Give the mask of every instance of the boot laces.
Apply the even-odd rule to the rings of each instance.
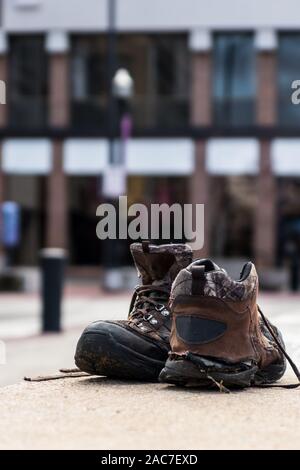
[[[169,289],[162,286],[154,286],[151,284],[136,287],[133,297],[130,310],[129,317],[133,321],[137,320],[149,322],[153,327],[161,325],[161,321],[169,317],[169,311],[166,304],[168,303],[169,295]]]
[[[257,305],[258,310],[261,316],[263,322],[268,330],[274,341],[279,350],[287,360],[295,374],[298,380],[298,383],[292,384],[264,384],[256,385],[256,387],[263,388],[280,388],[291,389],[296,388],[300,386],[300,372],[298,368],[288,354],[285,349],[280,342],[272,326],[268,320],[265,316],[260,307]],[[206,377],[219,388],[220,392],[230,393],[230,390],[225,387],[222,382],[217,382],[214,378],[207,374]],[[195,364],[198,366],[199,368],[199,364]],[[196,363],[192,361],[194,364]]]
[[[278,387],[290,389],[292,388],[296,388],[300,386],[300,372],[298,368],[279,341],[275,332],[274,331],[272,326],[263,313],[260,307],[258,305],[257,307],[262,319],[265,325],[272,337],[276,345],[280,351],[286,359],[290,365],[296,376],[298,380],[298,383],[294,384],[263,384],[259,386],[261,387]]]

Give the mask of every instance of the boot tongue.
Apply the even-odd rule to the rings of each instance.
[[[147,284],[162,285],[167,284],[172,282],[172,280],[169,281],[171,274],[170,272],[172,267],[175,262],[174,256],[170,254],[166,253],[159,254],[155,253],[142,253],[136,252],[133,256],[138,272],[140,275],[143,284]]]
[[[162,245],[158,246],[154,245],[149,245],[146,250],[142,244],[136,243],[131,246],[131,251],[138,273],[141,278],[143,284],[152,284],[156,286],[165,286],[170,287],[180,269],[186,266],[191,262],[192,256],[192,251],[184,245]]]

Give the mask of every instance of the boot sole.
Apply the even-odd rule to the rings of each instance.
[[[142,354],[116,341],[113,335],[97,333],[88,333],[83,336],[84,344],[84,348],[78,348],[75,357],[75,363],[79,369],[92,375],[98,375],[116,379],[153,381],[157,382],[159,374],[165,364],[165,359],[161,361]]]
[[[205,364],[207,362],[206,358],[202,358],[197,355],[198,365],[187,359],[173,360],[168,359],[164,368],[161,372],[159,378],[159,382],[167,383],[179,386],[191,386],[209,388],[217,388],[213,381],[230,388],[244,388],[252,386],[257,386],[274,382],[281,378],[285,370],[285,366],[280,365],[272,365],[264,370],[260,370],[257,366],[253,366],[241,371],[243,365],[230,366],[232,370],[227,370],[219,360],[209,359],[210,365],[209,369]],[[215,362],[215,367],[212,366]],[[222,372],[222,365],[224,369]]]

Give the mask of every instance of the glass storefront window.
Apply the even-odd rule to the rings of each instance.
[[[252,34],[221,33],[215,35],[214,41],[213,62],[213,105],[214,123],[219,126],[246,126],[254,123],[255,87],[255,54]]]
[[[279,39],[278,64],[278,93],[279,97],[278,101],[279,123],[284,126],[299,127],[300,123],[300,106],[292,103],[291,98],[292,90],[291,85],[294,80],[300,80],[300,34],[288,33],[290,34],[280,34]]]
[[[71,265],[99,265],[101,261],[101,254],[102,242],[96,237],[96,227],[98,220],[96,216],[96,208],[101,202],[99,195],[99,177],[91,176],[73,176],[68,178],[68,187],[67,185],[69,206],[68,214],[69,222],[68,226],[69,242],[69,256]]]
[[[45,246],[46,230],[46,213],[47,191],[46,176],[35,175],[5,175],[4,194],[5,201],[12,201],[17,203],[20,208],[20,241],[18,245],[11,250],[10,257],[10,261],[13,265],[28,266],[33,266],[37,264],[39,260],[39,252]]]
[[[9,69],[9,122],[12,127],[20,127],[35,128],[45,126],[47,121],[47,107],[48,77],[47,56],[45,50],[44,37],[40,36],[13,36],[10,40]]]
[[[277,206],[278,228],[278,236],[277,253],[279,262],[282,263],[287,260],[295,257],[299,258],[300,248],[300,179],[296,177],[279,177],[277,180]]]
[[[255,212],[257,207],[256,178],[252,176],[211,176],[211,185],[214,189],[214,196],[210,201],[211,232],[210,237],[212,255],[219,258],[244,258],[252,259],[254,252],[253,247],[254,235],[253,231],[254,225]]]

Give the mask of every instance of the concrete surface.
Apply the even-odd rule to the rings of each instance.
[[[63,302],[62,309],[62,327],[65,331],[76,328],[81,328],[89,322],[102,318],[113,318],[127,317],[130,295],[125,293],[118,293],[113,296],[105,294],[94,288],[86,289],[81,288],[74,291],[68,291]],[[0,339],[3,340],[23,338],[40,335],[41,327],[41,316],[42,306],[38,295],[10,294],[0,294]]]
[[[300,425],[300,390],[268,389],[253,389],[228,395],[217,392],[206,392],[190,389],[181,389],[161,384],[129,383],[109,380],[104,378],[80,378],[38,383],[22,383],[0,389],[0,449],[29,449],[207,449],[299,449]]]
[[[114,298],[96,296],[88,299],[76,298],[68,300],[70,310],[77,304],[76,320],[64,334],[40,336],[18,339],[9,338],[5,341],[7,352],[7,364],[0,366],[1,385],[14,384],[0,388],[0,448],[36,449],[49,448],[75,449],[82,448],[107,449],[229,449],[233,448],[270,449],[300,449],[300,388],[295,390],[275,389],[252,389],[227,395],[218,392],[181,389],[161,384],[128,383],[93,377],[68,379],[36,383],[20,382],[22,376],[55,373],[60,366],[71,367],[73,363],[73,355],[77,339],[83,326],[90,320],[98,318],[125,317],[128,305],[128,297],[121,296]],[[300,296],[282,295],[262,295],[260,301],[265,312],[282,331],[290,354],[300,364]],[[284,378],[285,382],[296,380],[290,369]],[[17,329],[15,317],[13,329]]]
[[[74,367],[73,357],[77,341],[84,327],[91,322],[100,319],[111,319],[126,318],[130,299],[128,295],[105,296],[97,294],[98,295],[66,297],[64,303],[63,330],[61,334],[40,335],[39,298],[30,296],[5,297],[0,300],[0,339],[5,349],[5,361],[0,357],[0,386],[16,383],[26,375],[35,375],[56,373],[60,367]]]

